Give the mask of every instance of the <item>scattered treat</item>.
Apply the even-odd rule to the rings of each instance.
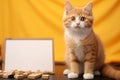
[[[36,79],[41,77],[42,75],[42,73],[40,72],[36,72],[32,73],[29,75],[28,76],[29,79]]]
[[[48,80],[50,75],[48,74],[43,74],[42,76],[42,80]]]
[[[21,74],[19,75],[18,74],[14,75],[14,78],[17,79],[22,79],[26,77],[27,76],[25,76]]]
[[[42,78],[42,80],[48,80],[50,75],[54,75],[54,72],[49,72],[45,71],[47,72],[42,72],[39,70],[35,71],[37,72],[25,71],[12,70],[10,71],[4,71],[0,70],[0,78],[5,78],[6,79],[10,78],[21,79],[21,80],[25,78],[34,79]]]
[[[3,78],[14,78],[15,72],[17,70],[10,70],[12,71],[4,72],[3,74]]]
[[[16,71],[14,77],[16,79],[22,79],[27,77],[31,72],[32,71]]]
[[[3,73],[3,78],[8,78],[8,73]]]

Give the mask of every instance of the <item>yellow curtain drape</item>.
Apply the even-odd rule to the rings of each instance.
[[[64,41],[64,31],[62,23],[62,17],[64,9],[64,6],[65,0],[0,0],[0,45],[2,45],[5,39],[8,38],[53,38],[54,40],[54,45],[55,61],[64,61],[65,46]],[[106,57],[106,62],[120,62],[120,17],[120,0],[93,0],[93,10],[94,20],[94,24],[93,26],[95,31],[100,37],[105,47]],[[70,0],[71,3],[75,6],[83,6],[91,0]]]

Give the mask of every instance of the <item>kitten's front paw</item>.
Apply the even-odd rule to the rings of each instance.
[[[68,74],[68,78],[78,78],[79,74],[71,72],[71,73]]]
[[[70,72],[70,70],[69,69],[65,69],[63,73],[65,75],[69,74]]]
[[[94,74],[90,73],[86,73],[83,75],[84,79],[93,79],[94,78]]]

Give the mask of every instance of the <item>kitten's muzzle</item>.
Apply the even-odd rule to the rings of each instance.
[[[80,26],[75,26],[75,28],[79,28],[80,30]]]

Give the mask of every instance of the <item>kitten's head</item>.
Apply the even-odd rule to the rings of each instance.
[[[92,2],[89,2],[88,4],[81,8],[77,8],[73,7],[69,1],[67,0],[66,0],[64,13],[63,18],[63,23],[65,27],[65,28],[74,30],[75,31],[79,31],[80,29],[87,28],[91,28],[93,23],[92,8]]]

